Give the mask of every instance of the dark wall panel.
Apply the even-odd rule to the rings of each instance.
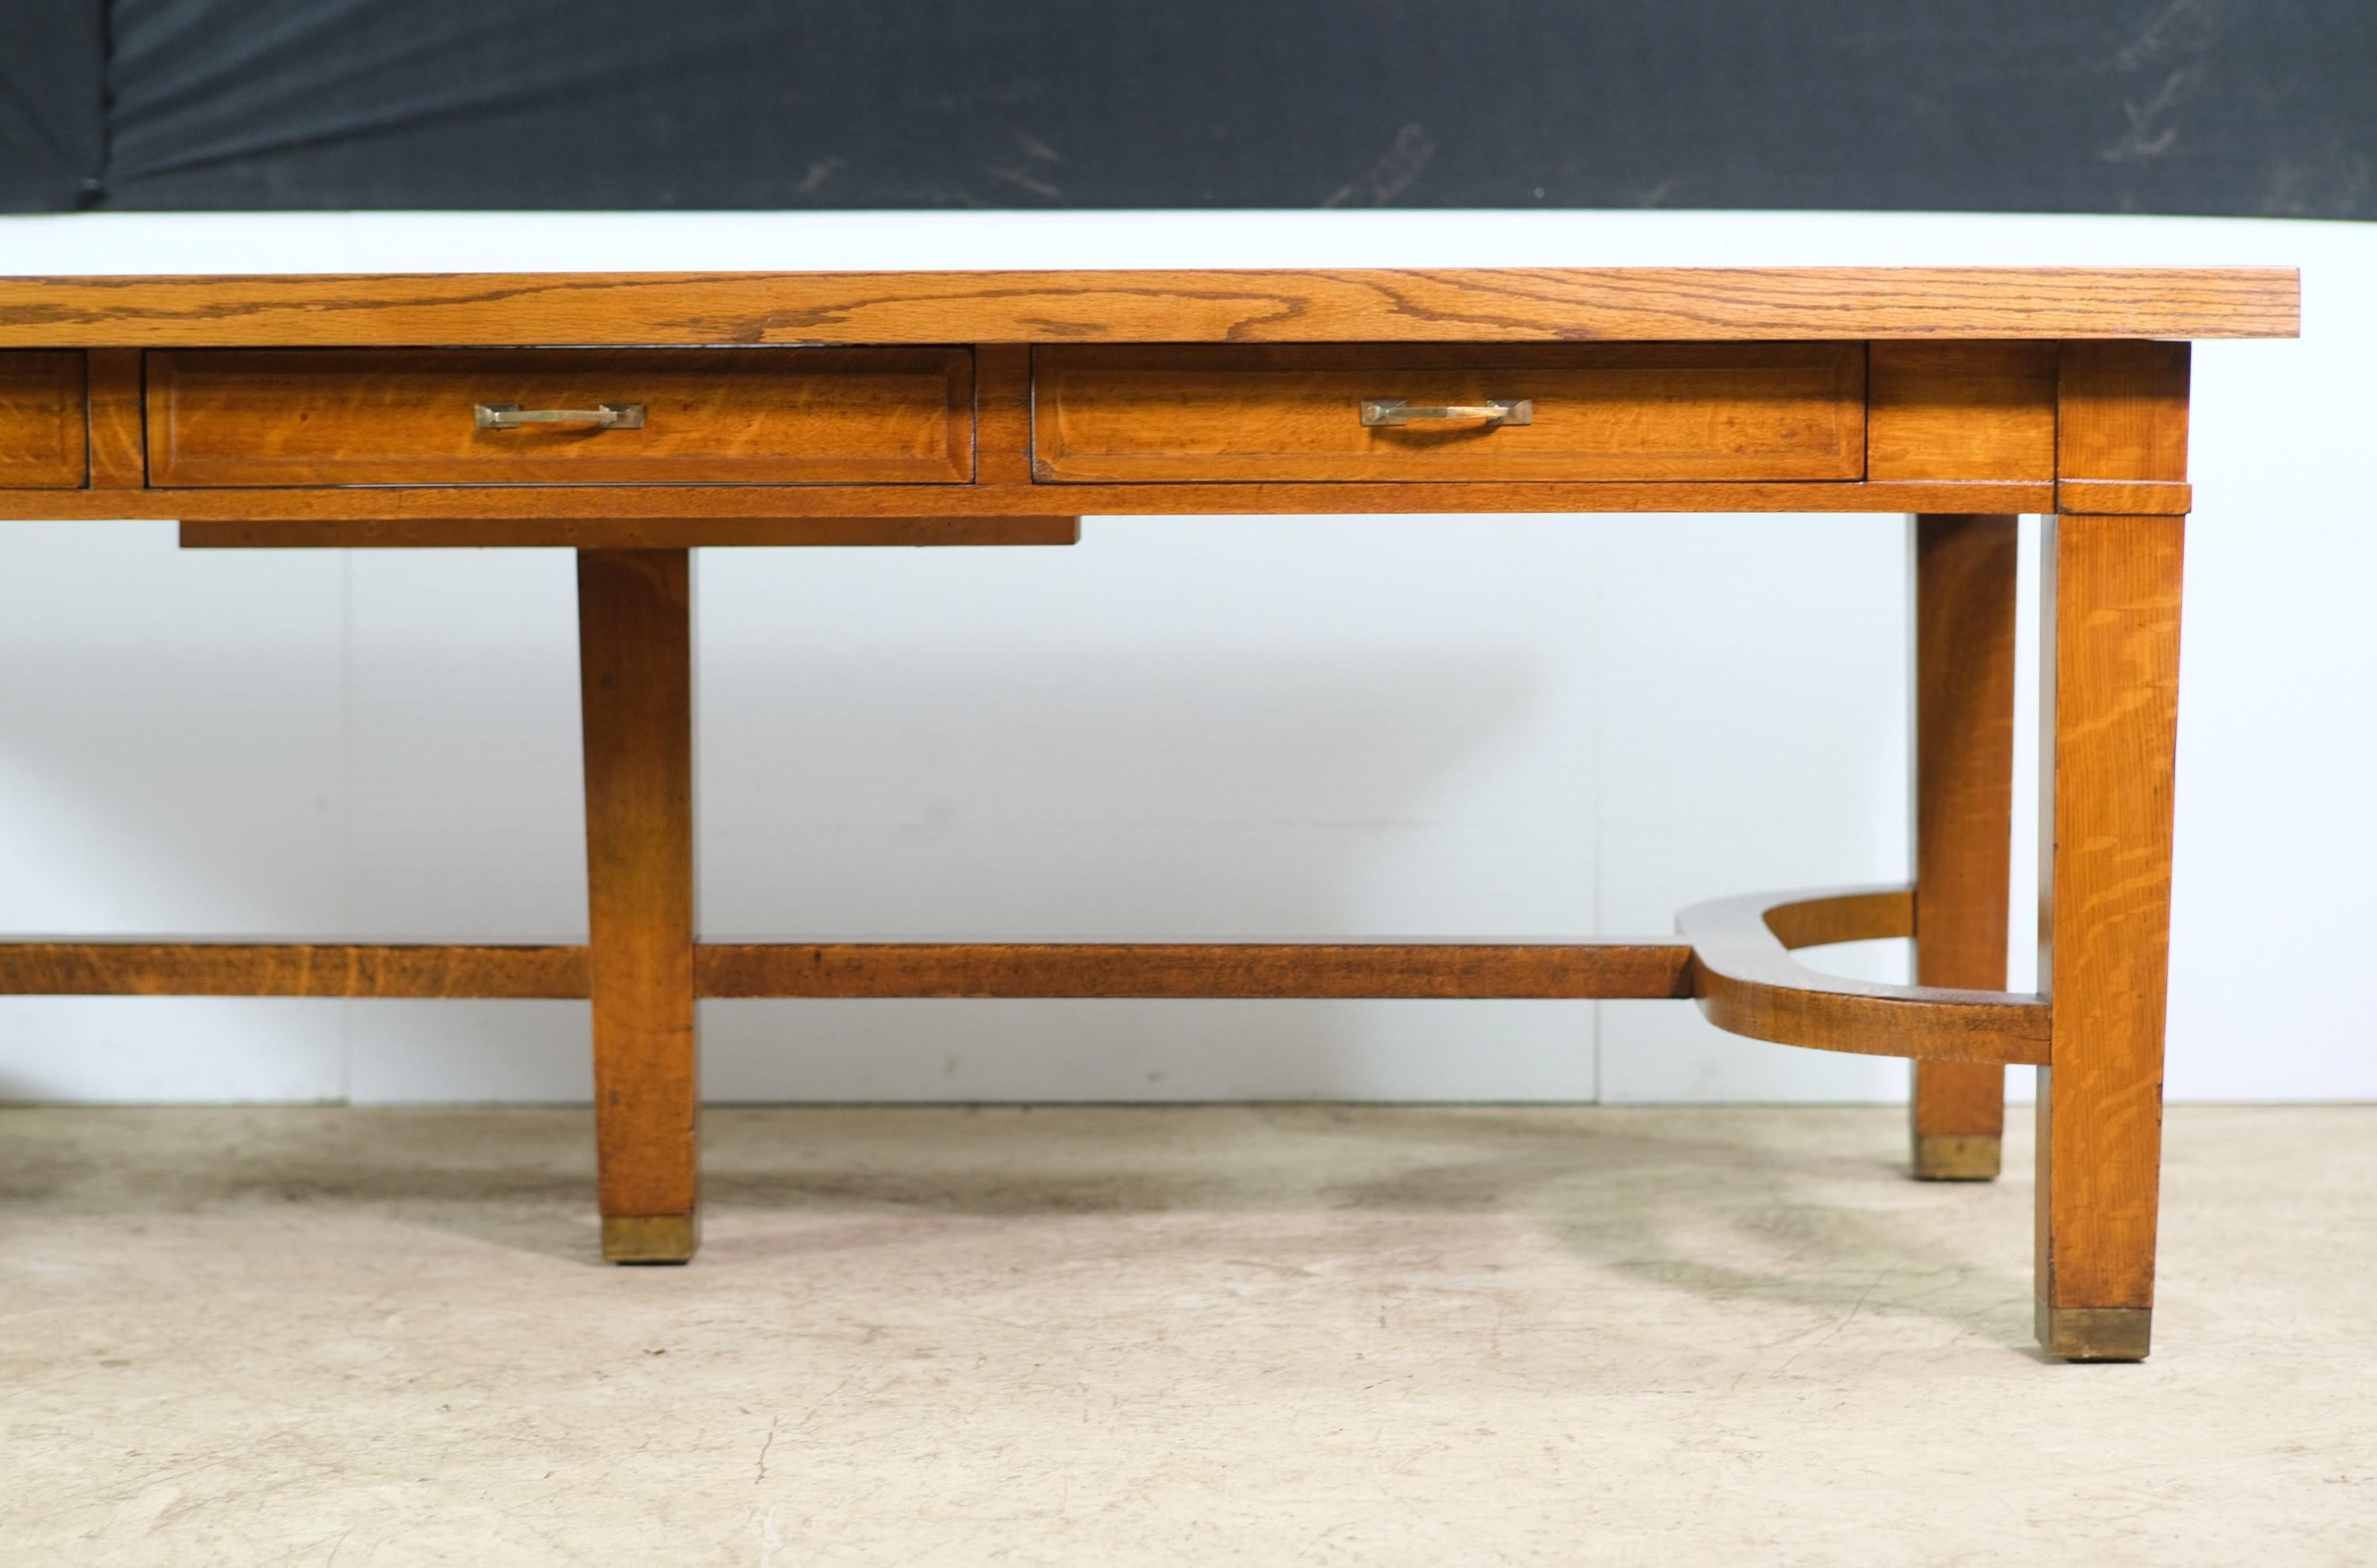
[[[1905,209],[2377,217],[2377,0],[1213,0],[1166,7],[1113,0],[113,0],[109,156],[102,205],[114,208],[1035,208],[1413,206]]]
[[[71,210],[96,191],[103,160],[103,6],[96,0],[0,0],[0,212]]]

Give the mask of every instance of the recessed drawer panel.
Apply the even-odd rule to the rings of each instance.
[[[85,405],[85,357],[79,351],[0,351],[0,488],[77,488],[86,484],[88,441]]]
[[[160,351],[149,354],[148,378],[151,484],[162,486],[938,483],[969,481],[973,468],[972,361],[968,350],[759,348],[717,350],[595,349],[301,351]]]
[[[1034,354],[1034,475],[1051,482],[1344,481],[1834,480],[1861,478],[1864,461],[1864,344],[1855,342],[1733,345],[1655,344],[1436,347],[1370,346],[1048,347]]]

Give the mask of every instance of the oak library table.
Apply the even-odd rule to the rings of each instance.
[[[2005,1063],[2037,1067],[2037,1331],[2054,1357],[2132,1361],[2148,1353],[2156,1242],[2190,339],[2294,336],[2299,288],[2291,269],[1806,269],[361,275],[0,279],[0,519],[176,519],[190,547],[547,546],[577,550],[591,928],[585,946],[43,940],[0,944],[0,993],[591,999],[603,1254],[617,1263],[684,1263],[697,1244],[696,999],[774,997],[1677,998],[1731,1032],[1790,1045],[1914,1059],[1914,1174],[1946,1180],[1997,1174]],[[695,930],[689,551],[702,545],[1071,545],[1082,514],[1763,511],[1912,513],[1916,685],[1914,885],[1750,895],[1684,910],[1676,939],[1304,942],[699,942]],[[2017,514],[2044,515],[2039,995],[2006,992]],[[1918,986],[1858,983],[1801,968],[1791,949],[1912,935]]]

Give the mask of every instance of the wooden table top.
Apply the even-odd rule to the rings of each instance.
[[[0,278],[0,347],[1218,342],[2287,338],[2299,332],[2299,275],[2291,269],[2132,268],[1630,268],[1548,269],[351,274]]]

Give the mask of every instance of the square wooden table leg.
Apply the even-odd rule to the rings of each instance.
[[[578,562],[590,908],[590,964],[603,1254],[614,1263],[684,1263],[697,1247],[697,1047],[694,978],[693,700],[689,556],[685,550],[585,550]]]
[[[1916,517],[1913,527],[1915,690],[1914,737],[1917,984],[1993,991],[2005,988],[2010,885],[2015,614],[2018,519],[2010,515],[1942,514]],[[2005,1070],[1990,1063],[1914,1062],[1910,1119],[1913,1174],[1924,1179],[1989,1179],[2000,1174]]]
[[[2041,987],[2050,1000],[2051,1066],[2038,1070],[2037,1227],[2037,1332],[2049,1354],[2071,1359],[2140,1360],[2149,1348],[2158,1197],[2183,520],[2170,515],[2068,515],[2048,521],[2042,599]]]

